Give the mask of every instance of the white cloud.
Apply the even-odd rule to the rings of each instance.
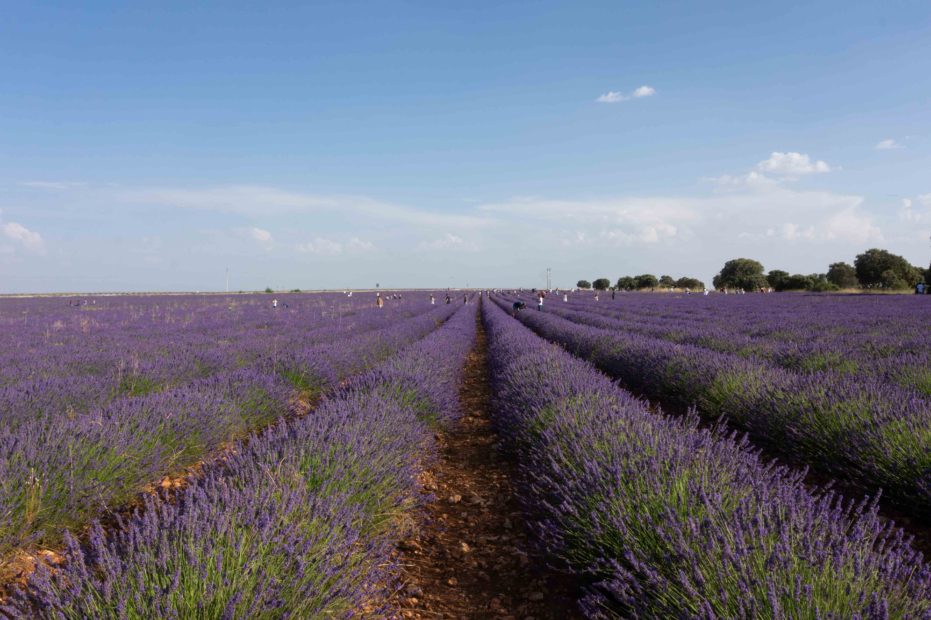
[[[655,94],[656,90],[650,86],[644,85],[637,88],[633,93],[633,98],[639,98],[651,96]]]
[[[656,91],[652,86],[644,85],[637,88],[631,93],[627,94],[617,91],[610,91],[599,96],[595,101],[601,103],[616,103],[626,101],[635,98],[642,98],[654,95]]]
[[[793,223],[784,223],[780,229],[780,237],[785,240],[789,241],[793,241],[801,239],[811,239],[815,238],[815,230],[813,226],[810,226],[803,228],[797,224]]]
[[[447,232],[442,237],[428,241],[424,241],[418,244],[418,249],[426,251],[447,250],[455,250],[473,252],[479,250],[479,246],[473,242],[467,241],[461,237],[452,233]]]
[[[248,233],[251,238],[261,243],[270,243],[272,240],[272,234],[268,231],[260,228],[254,227],[248,228]]]
[[[358,216],[426,228],[481,228],[493,224],[486,218],[478,218],[471,215],[463,215],[421,210],[380,201],[362,196],[342,195],[322,195],[286,191],[271,187],[242,185],[208,188],[148,188],[116,191],[115,196],[118,200],[132,203],[221,212],[253,217],[290,214],[328,214],[354,218]]]
[[[881,231],[873,222],[872,218],[851,209],[842,211],[830,217],[826,224],[826,238],[830,240],[838,240],[859,243],[864,243],[883,240],[883,235]]]
[[[339,241],[323,237],[315,237],[314,239],[305,243],[296,245],[297,252],[308,254],[313,254],[321,256],[334,256],[341,255],[345,253],[354,254],[369,252],[374,251],[375,247],[373,243],[354,237],[344,243]]]
[[[615,103],[628,100],[630,97],[616,91],[610,91],[599,96],[596,100],[596,102],[603,103]]]
[[[899,218],[912,224],[916,224],[926,222],[931,222],[931,194],[924,194],[916,197],[917,205],[912,199],[906,198],[902,199],[902,203],[899,212]]]
[[[82,182],[58,181],[26,181],[19,184],[25,187],[36,189],[47,190],[62,191],[87,187],[88,183]]]
[[[362,240],[356,237],[352,237],[347,243],[346,246],[347,251],[354,253],[360,253],[374,251],[376,246],[371,242]]]
[[[28,251],[37,254],[45,254],[45,244],[40,234],[30,230],[21,224],[14,222],[8,222],[0,226],[0,230],[6,238],[21,246]]]
[[[321,255],[328,256],[333,256],[341,254],[343,250],[343,245],[339,242],[325,238],[317,237],[312,240],[297,246],[297,250],[302,253]]]
[[[767,190],[779,187],[779,182],[757,171],[751,171],[745,174],[736,176],[728,175],[724,175],[710,178],[716,185],[716,190],[721,191]]]
[[[824,173],[829,172],[833,169],[823,160],[812,161],[808,155],[795,152],[772,152],[770,158],[757,164],[757,170],[782,176],[791,177],[816,173]]]
[[[654,197],[640,198],[625,198],[582,201],[568,201],[527,198],[517,198],[507,202],[482,205],[481,210],[514,216],[526,221],[548,222],[560,228],[569,225],[588,225],[595,231],[598,238],[616,245],[652,244],[679,236],[681,226],[696,221],[699,217],[693,199],[661,198]],[[575,230],[575,235],[577,243],[585,243],[590,240],[595,241],[584,231]],[[567,241],[563,234],[560,239],[564,245]]]
[[[889,138],[888,139],[884,139],[877,143],[874,148],[877,150],[887,150],[900,149],[905,147],[893,139]]]
[[[679,260],[703,262],[711,256],[745,242],[754,242],[745,250],[782,255],[786,242],[809,245],[805,252],[847,252],[851,245],[883,239],[880,224],[862,209],[863,197],[824,191],[799,191],[771,180],[760,173],[752,173],[743,177],[722,179],[730,191],[694,197],[624,197],[575,201],[517,198],[507,202],[482,205],[481,210],[494,212],[507,223],[502,228],[509,231],[524,244],[529,239],[542,246],[550,242],[561,248],[576,248],[580,251],[617,251],[612,248],[637,248],[639,252],[688,253]]]
[[[602,231],[599,237],[604,241],[610,242],[616,245],[628,245],[636,243],[647,244],[653,244],[676,237],[679,231],[677,226],[668,222],[658,222],[653,224],[639,225]]]

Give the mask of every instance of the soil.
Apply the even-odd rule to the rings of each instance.
[[[398,545],[397,558],[403,567],[402,584],[393,602],[400,618],[513,618],[518,620],[569,619],[583,617],[576,609],[578,586],[569,577],[547,568],[544,559],[535,555],[525,523],[526,519],[515,498],[513,480],[516,473],[514,465],[501,450],[490,417],[490,387],[485,334],[480,322],[477,344],[468,358],[460,394],[463,417],[449,429],[436,435],[440,457],[422,475],[422,494],[431,497],[419,519],[414,534]]]

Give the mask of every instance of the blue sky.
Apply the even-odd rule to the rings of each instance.
[[[727,259],[748,255],[771,267],[810,274],[871,247],[883,247],[925,266],[931,253],[931,3],[894,1],[879,3],[614,2],[308,3],[267,7],[243,3],[137,3],[9,3],[0,28],[0,292],[221,289],[228,265],[233,289],[389,286],[539,286],[549,265],[556,284],[645,272],[710,278]]]

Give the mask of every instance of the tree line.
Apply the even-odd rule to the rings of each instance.
[[[642,274],[635,276],[623,276],[618,279],[616,284],[612,286],[611,281],[607,278],[599,278],[591,282],[584,280],[579,280],[576,286],[581,289],[593,289],[601,291],[611,289],[631,291],[660,288],[674,288],[694,290],[704,289],[705,285],[701,280],[691,277],[682,277],[675,279],[668,275],[663,275],[658,278],[651,274]]]
[[[920,283],[931,284],[931,265],[926,269],[912,265],[904,258],[882,249],[873,248],[857,255],[852,266],[844,261],[830,264],[826,273],[802,274],[792,274],[778,269],[765,272],[762,264],[754,259],[740,258],[727,261],[722,269],[713,279],[713,286],[718,289],[729,288],[733,289],[756,290],[763,288],[771,288],[777,291],[799,290],[804,291],[829,291],[854,288],[888,290],[904,290],[912,288]]]
[[[752,259],[740,258],[727,261],[719,273],[713,278],[713,286],[717,289],[741,289],[749,291],[771,288],[776,291],[831,291],[856,288],[891,290],[903,290],[912,288],[922,282],[931,286],[931,263],[927,270],[910,264],[904,257],[893,254],[886,250],[873,248],[857,255],[853,265],[843,262],[831,263],[826,273],[802,274],[791,274],[785,271],[776,269],[766,272],[761,262]],[[598,278],[593,281],[579,280],[576,286],[581,289],[593,289],[601,291],[610,289],[631,291],[661,288],[691,290],[702,290],[706,286],[701,280],[691,277],[674,278],[668,275],[657,277],[650,273],[633,276],[621,276],[614,285],[609,278]]]

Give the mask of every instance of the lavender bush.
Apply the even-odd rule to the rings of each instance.
[[[16,591],[2,611],[9,617],[77,618],[273,618],[346,617],[390,582],[389,552],[398,535],[396,515],[416,503],[414,466],[431,448],[430,425],[457,416],[457,380],[475,334],[475,305],[463,307],[437,331],[365,375],[350,381],[309,416],[277,425],[251,441],[240,443],[226,460],[211,464],[174,504],[149,498],[146,507],[110,533],[95,524],[86,543],[69,536],[65,565],[59,572],[41,568],[30,580],[28,588]]]
[[[483,315],[489,338],[496,420],[521,464],[523,502],[544,547],[568,569],[590,583],[583,605],[588,617],[689,618],[931,618],[931,571],[898,530],[878,518],[875,504],[855,506],[832,493],[810,494],[800,482],[801,475],[763,462],[735,435],[698,428],[694,417],[686,420],[659,416],[585,362],[535,336],[493,304],[485,304]],[[526,312],[528,322],[544,313]]]
[[[609,321],[601,323],[581,312],[557,308],[547,313],[523,313],[520,318],[543,336],[561,344],[647,396],[682,408],[695,405],[701,414],[714,420],[723,415],[758,441],[788,459],[862,486],[876,495],[880,489],[914,515],[927,518],[931,513],[931,401],[917,393],[873,376],[850,376],[830,371],[798,373],[762,361],[689,344],[675,344],[653,337],[620,330]]]
[[[186,300],[171,300],[175,319],[158,318],[167,324],[166,333],[154,332],[133,372],[121,370],[119,348],[107,360],[102,349],[74,361],[50,355],[58,372],[81,366],[89,373],[72,380],[29,379],[8,385],[0,409],[0,503],[0,554],[34,542],[55,545],[65,527],[76,528],[101,512],[125,504],[147,485],[182,471],[217,448],[288,413],[299,394],[311,401],[347,378],[384,359],[435,329],[454,309],[450,306],[432,307],[423,301],[402,312],[355,308],[355,320],[344,316],[339,320],[355,327],[356,335],[345,334],[337,327],[329,338],[323,338],[312,316],[277,315],[264,305],[251,308],[257,315],[268,314],[269,318],[243,317],[244,325],[232,325],[233,316],[206,314],[203,319],[210,327],[194,328],[197,318],[187,317],[203,303],[198,297]],[[119,331],[128,325],[130,333],[137,313],[147,320],[153,315],[131,306],[106,326],[98,319],[102,341],[128,348],[137,341]],[[33,363],[34,375],[49,373],[39,359],[21,351],[8,354]],[[132,392],[107,396],[114,385],[132,385]],[[180,352],[174,354],[170,339],[178,336]],[[276,320],[275,336],[261,335]],[[223,306],[207,306],[217,312],[230,312]],[[60,389],[47,391],[41,388],[48,383]],[[48,344],[31,346],[41,353]],[[175,331],[176,322],[188,327]],[[123,371],[120,382],[113,377]]]

